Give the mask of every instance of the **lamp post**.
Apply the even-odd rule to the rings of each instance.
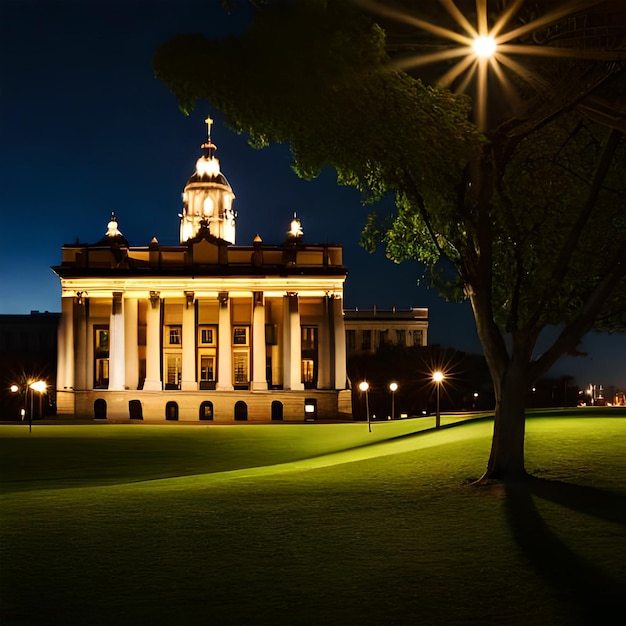
[[[368,427],[368,431],[371,432],[371,425],[369,409],[369,400],[368,396],[369,390],[369,383],[364,380],[359,384],[359,388],[361,392],[365,393],[366,408],[366,412]]]
[[[391,393],[391,419],[393,420],[395,417],[395,392],[396,392],[398,388],[398,384],[395,382],[391,382],[389,385],[389,389]]]
[[[39,392],[40,402],[41,407],[41,395],[46,392],[47,386],[46,382],[41,380],[30,382],[29,387],[31,390],[31,410],[29,416],[29,432],[33,431],[32,430],[32,425],[33,403],[33,391]]]
[[[436,429],[440,429],[440,388],[441,384],[445,377],[442,371],[438,370],[433,372],[432,379],[436,386]]]

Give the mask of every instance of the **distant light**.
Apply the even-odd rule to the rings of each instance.
[[[313,413],[315,412],[315,408],[313,404],[305,404],[305,413]]]
[[[38,381],[33,382],[28,386],[32,389],[40,393],[42,393],[46,391],[47,387],[46,381],[42,381],[40,380]]]
[[[395,382],[393,382],[389,384],[389,388],[391,392],[393,392],[397,391],[398,388],[398,384]]]
[[[472,45],[475,54],[479,57],[483,58],[487,58],[491,57],[495,53],[496,47],[496,43],[493,37],[489,36],[480,36],[475,39]]]
[[[359,389],[364,392],[368,391],[369,387],[369,383],[367,381],[363,381],[359,383]]]
[[[17,393],[19,390],[19,389],[18,385],[14,384],[13,383],[10,387],[10,391],[13,393]]]
[[[439,383],[443,381],[445,377],[442,371],[436,370],[438,371],[433,372],[432,379],[435,383]]]

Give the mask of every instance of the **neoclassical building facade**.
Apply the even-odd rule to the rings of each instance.
[[[347,390],[343,290],[346,273],[340,244],[305,244],[300,220],[294,215],[285,242],[268,246],[258,236],[248,246],[236,245],[234,194],[215,156],[210,134],[194,172],[184,189],[178,246],[161,246],[155,238],[145,247],[130,246],[122,234],[116,216],[112,215],[104,238],[95,244],[64,244],[61,263],[53,268],[61,280],[62,306],[58,337],[57,414],[118,420],[137,419],[223,422],[320,419],[350,412],[350,394]]]

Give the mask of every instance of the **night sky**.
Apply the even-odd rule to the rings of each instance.
[[[344,261],[349,270],[345,293],[345,308],[429,307],[430,311],[429,343],[471,352],[481,351],[468,304],[448,304],[418,282],[423,271],[417,263],[392,264],[381,254],[370,255],[357,245],[369,207],[363,207],[357,191],[337,186],[331,169],[314,182],[300,181],[291,170],[289,152],[285,145],[257,151],[223,125],[219,113],[203,101],[192,116],[184,116],[167,88],[152,75],[151,60],[156,47],[178,33],[199,32],[218,38],[243,29],[250,8],[241,0],[238,11],[230,17],[220,7],[220,0],[190,1],[87,0],[59,1],[0,0],[0,203],[3,226],[0,230],[0,314],[60,310],[60,285],[50,266],[60,262],[62,244],[77,241],[94,243],[104,236],[111,211],[116,213],[121,231],[132,245],[147,245],[154,235],[162,245],[177,244],[182,190],[193,169],[207,131],[203,121],[209,113],[216,121],[212,133],[221,167],[236,194],[237,244],[249,245],[258,233],[267,244],[282,243],[294,211],[301,218],[307,243],[339,242],[344,245]],[[587,358],[564,357],[551,374],[573,374],[581,386],[596,383],[626,388],[626,335],[611,336],[592,333],[582,342]]]

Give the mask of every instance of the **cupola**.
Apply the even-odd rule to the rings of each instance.
[[[216,148],[211,139],[211,128],[213,121],[209,116],[205,121],[208,129],[207,140],[201,147],[206,150],[206,154],[197,159],[195,173],[189,178],[182,194],[183,202],[183,209],[180,218],[180,243],[184,243],[198,234],[201,228],[201,221],[207,222],[210,234],[231,244],[235,244],[235,227],[236,213],[232,207],[235,196],[225,176],[221,173],[219,161],[214,155]]]

